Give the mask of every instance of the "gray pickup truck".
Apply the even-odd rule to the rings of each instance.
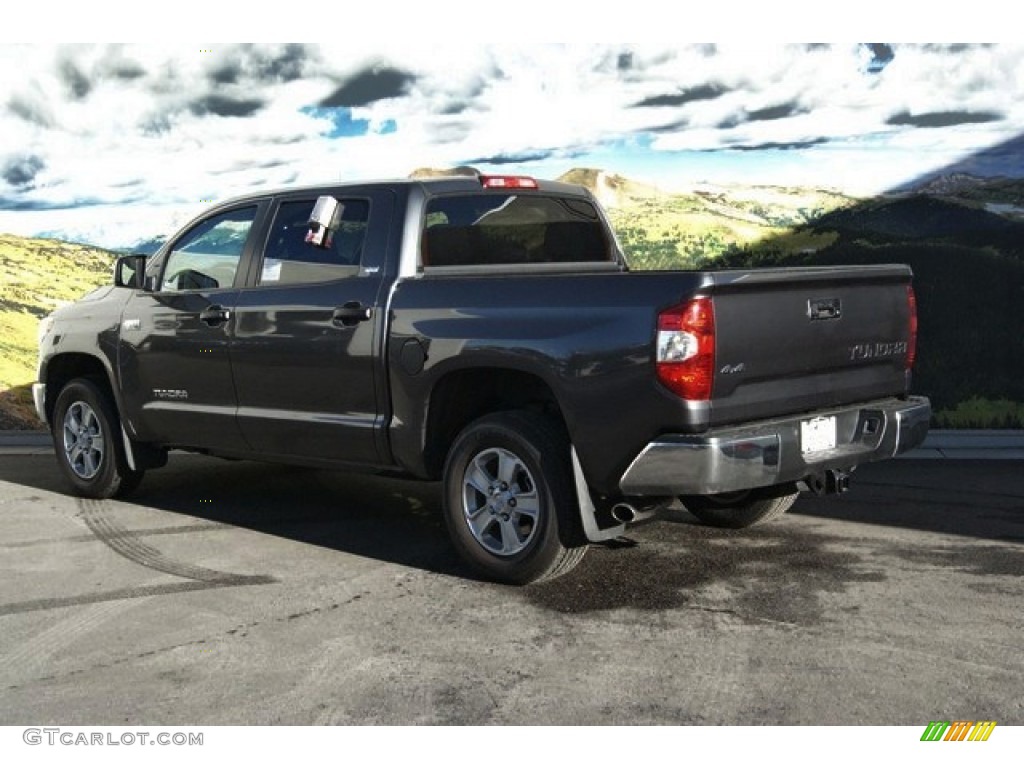
[[[580,561],[588,544],[619,536],[628,524],[655,514],[678,498],[701,522],[739,528],[785,513],[799,492],[834,493],[844,490],[853,467],[914,448],[925,438],[930,417],[929,400],[908,395],[918,329],[910,269],[902,265],[724,271],[630,272],[603,213],[585,188],[515,176],[484,176],[339,185],[255,194],[218,205],[186,226],[152,257],[128,256],[118,260],[113,282],[43,320],[35,400],[40,416],[52,427],[60,467],[76,493],[95,498],[126,494],[174,448],[236,458],[393,474],[443,481],[445,522],[459,554],[485,578],[523,584],[565,574]]]

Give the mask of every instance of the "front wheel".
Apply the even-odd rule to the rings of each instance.
[[[578,508],[571,479],[568,441],[548,420],[532,412],[518,411],[491,415],[473,422],[458,435],[449,451],[444,470],[444,518],[454,546],[465,561],[484,577],[505,583],[522,584],[552,579],[567,573],[580,562],[587,548],[578,531]]]
[[[143,477],[143,471],[130,469],[126,461],[117,411],[102,390],[89,379],[74,379],[61,390],[55,405],[52,424],[55,451],[60,467],[78,495],[90,498],[108,498],[128,493],[136,487]]]
[[[705,496],[683,496],[679,497],[688,511],[704,524],[720,528],[740,529],[779,517],[789,510],[799,495],[791,485],[784,485],[738,492]]]

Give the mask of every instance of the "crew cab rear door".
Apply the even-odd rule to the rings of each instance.
[[[386,288],[386,254],[394,204],[392,191],[382,187],[348,188],[335,195],[341,205],[340,223],[329,248],[320,248],[305,241],[317,195],[306,193],[278,197],[274,202],[264,241],[251,266],[246,288],[238,295],[231,351],[240,427],[250,447],[269,457],[374,465],[380,461],[383,420],[379,405],[384,402],[380,347],[384,335]]]

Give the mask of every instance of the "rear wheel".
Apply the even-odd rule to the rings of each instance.
[[[449,452],[444,471],[444,511],[446,524],[455,548],[467,563],[487,578],[506,583],[523,584],[557,578],[577,566],[587,548],[578,531],[578,510],[570,473],[568,440],[546,419],[534,413],[516,411],[491,415],[473,422],[458,435]]]
[[[743,528],[779,517],[789,510],[799,495],[791,485],[783,485],[731,493],[702,496],[681,496],[680,499],[688,511],[703,523],[714,527],[738,529]]]
[[[125,456],[119,420],[114,407],[105,393],[89,379],[74,379],[61,390],[55,405],[52,426],[55,450],[60,467],[78,495],[93,498],[108,498],[128,493],[136,487],[143,477],[143,471],[129,469]]]

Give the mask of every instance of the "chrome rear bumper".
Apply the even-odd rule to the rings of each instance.
[[[931,415],[930,401],[923,397],[913,397],[903,400],[894,398],[708,432],[700,435],[665,435],[648,444],[632,463],[620,480],[620,490],[624,496],[704,495],[729,492],[793,482],[828,469],[847,469],[863,463],[889,458],[920,445],[926,436]],[[807,453],[801,451],[801,423],[830,415],[836,418],[836,444],[834,448]]]

